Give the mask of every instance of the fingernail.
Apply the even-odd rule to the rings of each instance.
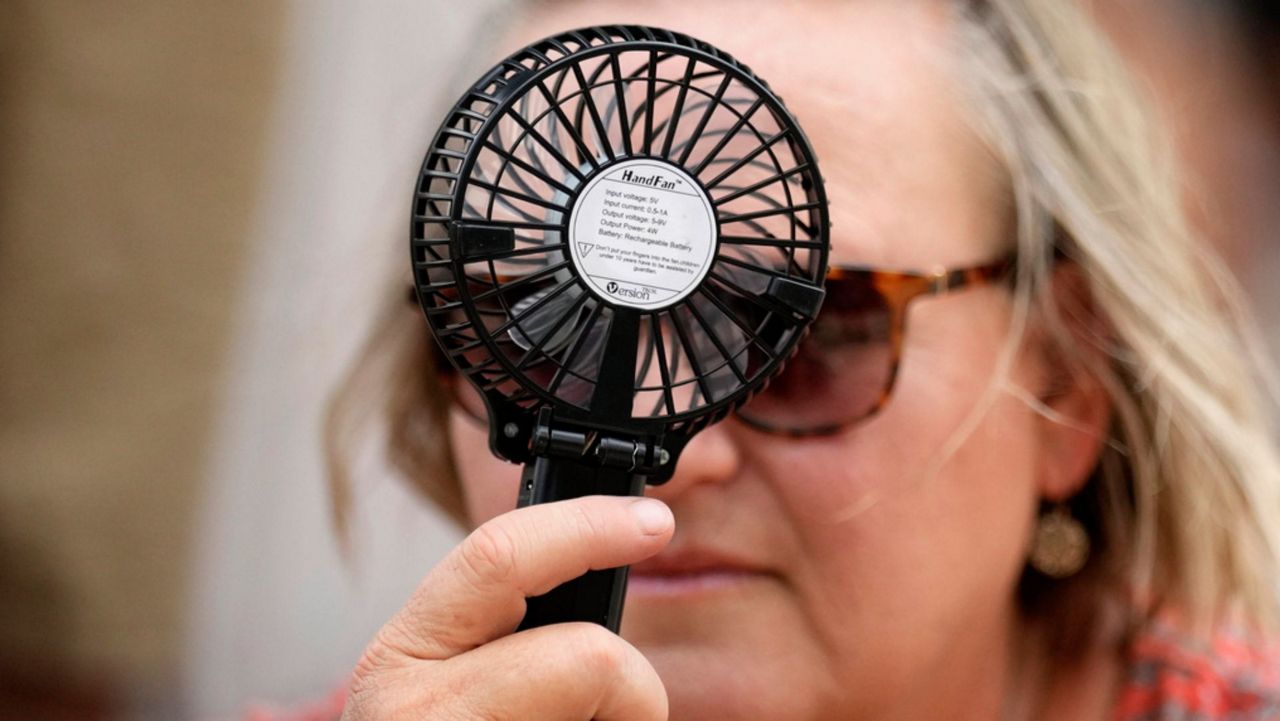
[[[632,502],[630,510],[642,532],[648,535],[657,535],[666,531],[674,522],[673,516],[669,508],[663,503],[655,499],[643,498]]]

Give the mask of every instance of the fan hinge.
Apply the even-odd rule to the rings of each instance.
[[[530,442],[530,449],[534,455],[571,459],[586,464],[644,474],[658,472],[669,460],[669,453],[658,444],[592,429],[577,429],[555,423],[552,407],[544,407],[540,409]]]

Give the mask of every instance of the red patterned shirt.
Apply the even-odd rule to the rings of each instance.
[[[1280,719],[1280,642],[1261,643],[1238,632],[1226,631],[1218,633],[1210,643],[1197,642],[1167,621],[1155,620],[1131,645],[1123,689],[1118,700],[1115,721],[1275,721]]]

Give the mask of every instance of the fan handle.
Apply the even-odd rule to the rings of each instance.
[[[548,593],[526,599],[526,613],[517,630],[565,622],[586,621],[601,624],[615,633],[619,632],[629,566],[590,571],[553,589]],[[539,456],[531,463],[525,465],[522,474],[518,507],[599,494],[626,496],[642,496],[646,477],[621,469],[587,465],[570,459]]]

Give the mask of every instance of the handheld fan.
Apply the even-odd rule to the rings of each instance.
[[[418,297],[436,338],[451,362],[483,395],[490,421],[490,447],[498,457],[524,465],[517,503],[522,506],[591,494],[641,495],[645,485],[666,482],[691,436],[743,404],[782,368],[822,305],[829,239],[826,199],[812,148],[782,101],[744,65],[704,42],[666,30],[633,25],[584,28],[548,38],[511,55],[482,77],[449,112],[427,152],[415,192],[411,225],[411,255]],[[627,571],[625,567],[591,572],[529,601],[522,627],[586,619],[618,630]]]

